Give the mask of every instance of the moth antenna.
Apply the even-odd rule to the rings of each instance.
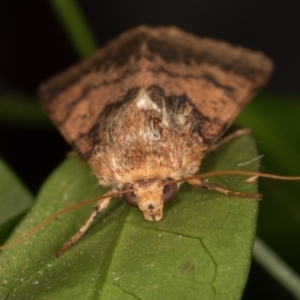
[[[175,180],[171,182],[167,182],[166,185],[169,184],[176,182],[176,183],[181,182],[187,181],[193,179],[199,179],[217,176],[230,175],[239,175],[252,177],[257,177],[268,178],[278,180],[285,180],[289,181],[300,180],[300,176],[284,176],[266,173],[256,172],[252,171],[232,170],[225,170],[223,171],[217,171],[205,173],[200,174],[183,178],[181,179]]]
[[[92,203],[109,197],[115,197],[121,195],[125,193],[131,192],[134,190],[124,190],[126,191],[122,191],[115,193],[114,193],[100,197],[95,198],[84,201],[70,206],[56,213],[45,220],[36,226],[19,238],[7,244],[0,246],[0,250],[2,250],[10,247],[18,243],[26,238],[31,235],[39,229],[53,220],[58,217],[66,213],[75,209]]]

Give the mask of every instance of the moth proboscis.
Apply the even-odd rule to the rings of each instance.
[[[203,157],[220,142],[220,138],[231,124],[244,106],[261,87],[266,84],[273,70],[273,62],[263,54],[215,40],[197,37],[173,27],[148,28],[144,25],[122,34],[102,48],[91,57],[48,80],[38,90],[42,105],[62,134],[72,147],[90,166],[100,185],[110,186],[111,190],[102,197],[72,206],[69,210],[98,200],[98,202],[91,216],[78,232],[57,251],[57,257],[82,236],[96,216],[109,205],[110,198],[121,194],[127,203],[140,209],[147,220],[158,221],[163,217],[163,206],[173,199],[180,185],[184,181],[197,186],[234,196],[259,199],[259,195],[232,191],[208,183],[205,178],[218,175],[233,174],[299,181],[300,177],[286,177],[254,172],[232,171],[223,171],[197,175]],[[45,224],[69,209],[65,209],[45,221],[16,241],[1,247],[3,249],[12,245],[26,237]]]

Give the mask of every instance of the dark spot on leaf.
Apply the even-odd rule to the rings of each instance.
[[[186,276],[192,273],[195,269],[195,267],[193,263],[189,262],[186,262],[182,263],[179,267],[179,271],[182,275]]]

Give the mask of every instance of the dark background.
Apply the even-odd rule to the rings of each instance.
[[[275,74],[265,90],[279,94],[300,96],[300,15],[300,1],[286,1],[236,0],[168,1],[160,0],[144,1],[138,0],[122,1],[110,0],[106,1],[83,0],[79,2],[100,45],[125,30],[141,24],[156,25],[174,25],[198,35],[220,39],[256,50],[262,50],[275,61]],[[35,0],[0,0],[0,92],[17,91],[34,95],[37,87],[46,78],[79,60],[58,20],[47,1]],[[50,130],[36,129],[5,124],[0,124],[0,155],[19,175],[32,191],[36,192],[45,178],[64,157],[69,148],[57,132],[49,126]],[[252,266],[248,284],[245,291],[243,299],[294,299],[266,273],[255,262]]]
[[[107,1],[81,0],[79,2],[85,13],[92,29],[100,45],[104,43],[121,32],[140,24],[157,25],[174,25],[198,35],[220,39],[256,50],[261,50],[270,56],[276,63],[276,68],[273,78],[268,87],[273,90],[291,93],[300,91],[299,79],[300,61],[300,39],[299,35],[300,25],[299,16],[300,2],[296,0],[276,1],[246,0],[242,1],[236,0],[169,1],[163,0],[141,1],[135,0],[123,1],[111,0]],[[78,60],[78,59],[47,1],[31,0],[0,0],[0,77],[3,84],[33,93],[40,82],[46,78]]]

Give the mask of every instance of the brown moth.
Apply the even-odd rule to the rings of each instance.
[[[186,181],[192,184],[224,193],[245,197],[257,197],[257,194],[247,194],[231,191],[211,185],[206,181],[192,176],[198,172],[203,157],[213,148],[244,106],[251,98],[268,80],[273,69],[273,63],[264,54],[233,46],[227,43],[195,36],[173,27],[151,28],[142,26],[124,33],[109,43],[89,58],[45,82],[38,90],[42,105],[67,141],[90,166],[97,178],[100,185],[112,187],[110,191],[101,198],[87,222],[57,253],[59,255],[82,236],[98,213],[107,207],[113,194],[123,192],[123,198],[128,204],[139,207],[146,220],[159,221],[163,216],[163,206],[174,197],[181,182]]]

